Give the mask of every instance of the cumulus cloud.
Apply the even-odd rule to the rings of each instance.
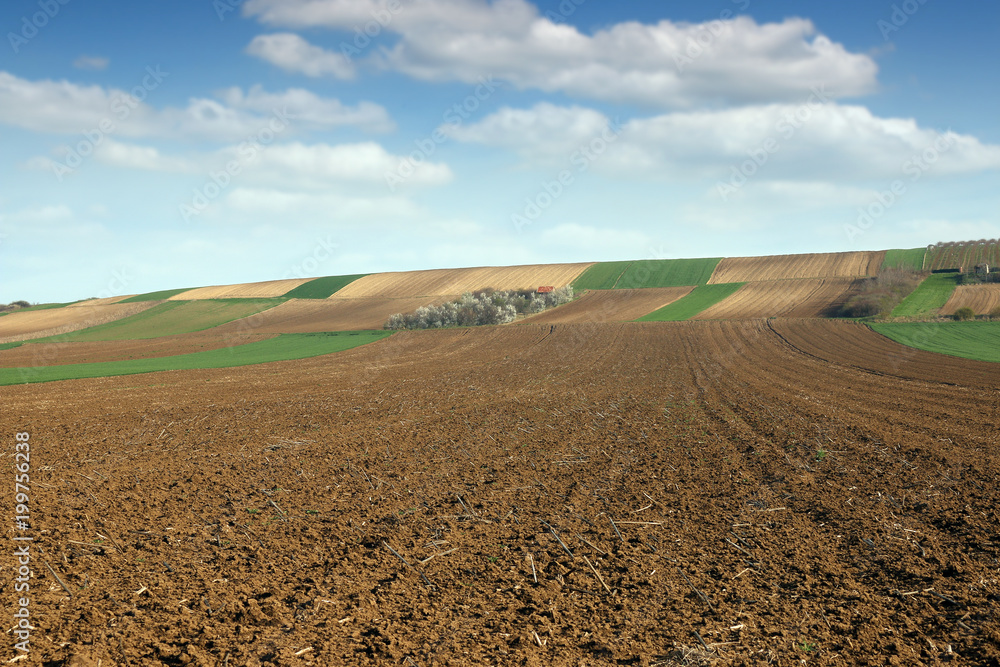
[[[723,13],[720,20],[697,24],[664,20],[654,24],[624,22],[586,34],[550,12],[543,15],[536,6],[524,0],[418,0],[400,7],[397,0],[247,0],[243,12],[269,26],[291,28],[325,28],[347,32],[374,23],[379,32],[389,32],[399,39],[382,51],[371,50],[373,61],[421,80],[473,82],[489,74],[521,88],[563,93],[584,98],[669,108],[786,102],[799,98],[813,86],[824,82],[835,97],[858,96],[874,91],[878,67],[869,55],[853,53],[821,34],[809,20],[791,17],[779,23],[759,24],[749,17]],[[288,70],[314,76],[326,74],[344,77],[342,55],[316,46],[291,33],[257,37],[251,45],[252,53]]]
[[[389,114],[382,106],[364,101],[355,106],[345,105],[335,99],[323,98],[305,90],[294,88],[271,94],[257,85],[245,92],[238,88],[230,88],[221,92],[216,99],[192,97],[185,108],[168,107],[157,108],[151,104],[156,94],[156,77],[146,75],[130,90],[80,85],[67,81],[29,80],[0,70],[0,123],[42,133],[71,134],[96,131],[126,138],[161,138],[224,141],[235,141],[257,133],[276,119],[286,125],[289,133],[353,125],[367,131],[387,131],[393,127]]]
[[[593,166],[608,173],[689,178],[729,178],[735,170],[765,180],[822,180],[847,181],[906,177],[966,173],[1000,168],[1000,146],[985,144],[972,136],[921,127],[914,119],[877,117],[864,107],[823,102],[816,96],[800,104],[755,105],[731,109],[673,113],[631,120],[621,125],[621,133]],[[456,140],[510,149],[529,163],[548,167],[567,164],[573,152],[588,145],[615,121],[593,110],[542,103],[529,109],[504,108],[478,122],[448,130]]]
[[[364,100],[355,106],[346,105],[336,99],[320,97],[310,91],[300,88],[290,88],[281,93],[269,93],[258,84],[245,91],[237,86],[218,92],[219,99],[232,108],[266,114],[278,109],[287,109],[297,125],[305,125],[317,128],[326,128],[340,126],[354,126],[372,132],[389,132],[396,128],[385,107]]]
[[[277,33],[268,35],[261,35],[254,38],[246,49],[247,53],[266,61],[290,72],[303,74],[310,77],[331,76],[340,79],[350,79],[354,77],[354,67],[343,55],[330,52],[309,43],[299,36],[291,33]]]

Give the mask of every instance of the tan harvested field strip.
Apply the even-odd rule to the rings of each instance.
[[[781,317],[802,318],[832,316],[840,307],[851,292],[855,279],[847,278],[828,279],[782,280],[749,283],[726,299],[700,313],[693,319],[749,319],[767,317]]]
[[[66,333],[110,322],[134,315],[154,306],[160,302],[143,302],[137,303],[100,305],[76,308],[67,307],[25,312],[16,312],[0,318],[0,343],[19,341]]]
[[[623,322],[635,320],[683,297],[692,291],[694,287],[660,288],[608,290],[591,291],[569,303],[524,319],[522,323],[545,324]]]
[[[969,307],[978,315],[987,314],[1000,307],[1000,284],[984,284],[980,285],[959,285],[948,301],[939,312],[944,315],[953,315],[958,308]]]
[[[437,296],[460,294],[484,288],[494,288],[499,290],[530,289],[550,285],[556,287],[568,285],[594,263],[556,264],[504,267],[485,267],[370,274],[353,282],[334,294],[332,298],[404,297]]]
[[[229,298],[270,298],[279,297],[291,290],[311,280],[311,278],[305,279],[291,279],[251,283],[196,288],[182,292],[169,298],[168,300],[195,300]]]
[[[818,278],[847,278],[873,276],[878,273],[885,255],[885,251],[873,252],[857,252],[787,255],[759,257],[727,258],[721,261],[709,280],[709,284],[722,283],[751,282],[770,280]]]
[[[83,363],[88,363],[164,357],[236,346],[271,338],[276,334],[246,334],[236,333],[222,335],[198,332],[152,339],[87,342],[30,343],[14,348],[0,351],[0,368],[23,368]]]
[[[334,297],[326,299],[293,299],[267,311],[223,325],[212,330],[219,333],[240,332],[267,333],[299,333],[372,329],[381,329],[390,315],[397,313],[410,313],[422,306],[435,305],[457,298],[461,295],[445,295],[438,297],[387,298],[368,298],[346,299]]]
[[[115,304],[134,295],[122,295],[124,296],[119,296],[95,299],[91,299],[67,305],[66,308],[76,308],[97,306]]]
[[[256,366],[5,387],[0,432],[30,432],[32,553],[31,622],[40,636],[25,664],[104,665],[644,665],[996,665],[999,661],[996,559],[1000,502],[995,403],[1000,374],[969,386],[981,365],[950,358],[947,364],[909,365],[914,380],[821,359],[786,342],[790,338],[814,339],[818,351],[874,365],[897,349],[853,324],[827,321],[755,321],[542,325],[403,332],[371,345],[324,357]],[[921,376],[922,370],[953,374],[957,385]],[[701,637],[712,653],[695,653]]]

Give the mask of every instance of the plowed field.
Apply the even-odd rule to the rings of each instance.
[[[852,278],[876,275],[883,263],[885,251],[878,252],[854,252],[735,258],[727,258],[720,261],[708,284],[763,281],[768,280],[822,278]]]
[[[307,299],[303,300],[293,299],[274,308],[216,328],[215,332],[294,333],[372,329],[381,329],[390,315],[397,313],[411,313],[421,306],[434,305],[457,298],[461,295],[436,297],[343,299],[338,297],[319,300]]]
[[[918,354],[900,361],[898,377],[873,370],[899,349],[851,323],[786,321],[768,321],[549,325],[410,332],[336,355],[250,367],[6,387],[0,425],[13,463],[14,432],[31,433],[31,655],[20,664],[361,665],[745,665],[990,665],[999,662],[1000,465],[995,426],[1000,415],[1000,373],[985,374],[988,365]],[[815,341],[817,352],[862,363],[829,363],[786,342],[794,336]],[[10,547],[1,559],[10,581],[17,563]],[[13,493],[7,493],[0,511],[13,516]]]
[[[579,323],[623,322],[637,319],[683,297],[692,291],[694,287],[675,287],[668,288],[630,289],[590,291],[572,302],[526,318],[523,323],[556,324]]]
[[[0,350],[0,367],[8,368],[45,366],[164,357],[240,345],[273,337],[274,334],[264,335],[233,332],[225,336],[213,332],[209,334],[201,333],[175,335],[152,339],[113,341],[83,342],[30,343],[8,350]]]
[[[974,310],[977,315],[988,314],[1000,307],[1000,284],[985,284],[981,285],[959,285],[948,301],[939,312],[944,315],[951,315],[960,308],[968,307]]]
[[[825,317],[834,315],[851,292],[855,280],[848,278],[833,279],[787,280],[748,283],[733,295],[700,313],[695,319],[749,319],[775,316],[796,318]]]
[[[312,280],[310,277],[305,279],[292,279],[218,286],[201,287],[181,292],[168,298],[170,300],[194,300],[232,298],[273,298],[282,296],[289,291]]]
[[[447,269],[373,274],[357,279],[333,295],[338,298],[401,297],[444,296],[464,293],[484,288],[494,288],[499,290],[532,289],[542,286],[562,287],[569,284],[593,263],[557,264],[504,267],[490,267]]]
[[[770,322],[771,328],[797,350],[827,362],[878,374],[916,380],[923,380],[949,385],[979,387],[991,389],[1000,384],[1000,364],[969,360],[928,352],[899,344],[861,324],[818,320],[792,321],[777,320]],[[927,329],[925,341],[931,339],[939,329],[931,323]],[[997,395],[989,394],[996,405]]]
[[[12,313],[0,318],[0,343],[38,338],[66,333],[114,321],[137,314],[155,305],[156,301],[138,303],[99,305],[74,308],[69,307]]]

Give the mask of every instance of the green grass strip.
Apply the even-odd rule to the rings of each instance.
[[[706,285],[722,258],[700,258],[698,259],[642,260],[633,262],[625,271],[614,287],[617,289],[693,286]]]
[[[600,262],[588,268],[571,284],[575,291],[588,290],[604,290],[613,289],[618,280],[632,263],[631,261],[618,261],[614,262]]]
[[[129,303],[165,300],[171,297],[182,293],[188,291],[193,288],[181,288],[179,289],[163,290],[137,295],[123,300],[117,303]]]
[[[891,313],[891,317],[916,317],[934,312],[944,306],[957,286],[958,274],[932,274],[925,279],[915,290],[895,307]]]
[[[393,333],[384,331],[284,334],[275,338],[221,349],[157,358],[26,368],[0,368],[0,386],[77,379],[117,376],[175,370],[191,370],[235,367],[319,356],[349,349],[385,338]]]
[[[875,331],[901,344],[919,349],[962,358],[991,362],[1000,362],[1000,322],[916,322],[914,323],[873,323],[868,325]]]
[[[51,342],[127,340],[146,339],[205,330],[238,319],[243,318],[284,303],[284,299],[213,299],[193,301],[168,301],[126,318],[69,333],[36,340],[35,342]]]
[[[15,342],[5,343],[0,344],[0,351],[4,350],[11,349],[21,346],[26,341],[19,341]]]
[[[727,283],[723,284],[704,285],[698,286],[686,296],[637,320],[646,322],[653,321],[663,322],[670,321],[685,321],[695,316],[738,291],[746,283]]]
[[[881,268],[896,268],[909,269],[915,271],[923,271],[926,248],[915,248],[917,249],[903,250],[895,249],[887,251]]]
[[[317,278],[301,285],[284,294],[284,298],[313,299],[323,299],[328,298],[351,283],[370,274],[356,274],[354,275],[333,276]]]

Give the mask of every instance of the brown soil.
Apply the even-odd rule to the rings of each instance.
[[[848,278],[832,278],[834,279],[782,280],[748,283],[728,298],[700,313],[695,319],[752,319],[766,317],[806,318],[832,316],[837,312],[851,293],[855,280]]]
[[[89,342],[30,343],[12,349],[0,350],[0,367],[31,367],[163,357],[217,349],[273,338],[275,334],[255,334],[233,333],[225,335],[200,333],[184,334],[153,339]]]
[[[693,664],[728,665],[996,665],[1000,659],[997,419],[1000,415],[1000,372],[974,386],[895,377],[802,353],[761,321],[499,327],[399,333],[384,341],[327,357],[250,367],[5,387],[0,423],[11,458],[15,431],[31,432],[32,586],[32,654],[22,665],[648,665]],[[783,335],[820,336],[848,350],[857,328],[851,324],[778,322]],[[12,516],[12,493],[7,493],[1,511]],[[12,547],[0,563],[13,572]],[[65,592],[44,564],[48,563],[73,595]]]
[[[692,291],[694,287],[658,288],[609,290],[591,291],[571,302],[524,319],[524,323],[554,324],[620,322],[635,320],[683,297]]]
[[[959,285],[946,304],[939,312],[944,315],[952,315],[959,309],[963,307],[969,307],[978,315],[991,313],[1000,306],[1000,284],[984,284],[980,285]]]
[[[885,251],[875,252],[856,252],[809,254],[756,257],[726,258],[720,262],[709,281],[710,284],[760,281],[782,279],[832,278],[850,278],[876,275],[884,261]]]
[[[390,315],[397,313],[410,313],[422,306],[435,305],[458,298],[460,294],[436,297],[343,299],[334,297],[327,299],[293,299],[267,311],[215,328],[215,332],[294,333],[372,329],[382,329]]]

